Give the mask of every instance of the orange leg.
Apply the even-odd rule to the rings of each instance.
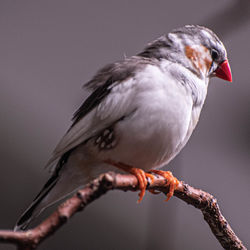
[[[151,170],[148,172],[154,173],[158,175],[163,176],[167,181],[166,185],[168,186],[169,184],[169,192],[168,192],[166,201],[168,201],[173,195],[175,190],[178,186],[179,182],[178,179],[174,177],[170,171],[153,170]]]
[[[107,163],[120,169],[124,170],[124,171],[134,175],[137,178],[139,187],[140,190],[138,203],[141,202],[145,194],[146,189],[148,181],[147,180],[148,177],[152,183],[154,182],[154,178],[155,178],[152,174],[144,172],[142,169],[132,167],[123,163],[117,162],[115,162],[111,160],[106,160],[105,163]]]

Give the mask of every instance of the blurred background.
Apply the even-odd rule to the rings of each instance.
[[[83,101],[84,93],[81,87],[103,65],[140,52],[147,43],[161,35],[186,24],[198,24],[207,26],[216,32],[226,46],[233,74],[233,84],[219,79],[211,79],[207,99],[198,126],[189,142],[180,155],[165,168],[173,171],[174,175],[189,184],[211,193],[218,199],[221,210],[238,236],[246,245],[250,247],[250,201],[249,197],[250,183],[250,85],[249,81],[250,69],[250,0],[212,0],[208,1],[192,0],[187,1],[177,0],[173,1],[167,0],[152,1],[144,0],[125,1],[113,0],[98,1],[62,0],[24,0],[20,1],[8,0],[0,0],[0,154],[1,163],[0,186],[0,229],[12,229],[17,219],[30,203],[50,175],[43,168],[56,144],[71,124],[70,120],[73,113]],[[115,191],[109,193],[87,207],[85,211],[76,215],[58,232],[43,243],[39,249],[147,249],[193,249],[222,249],[199,211],[174,197],[167,204],[163,195],[155,196],[147,192],[142,203],[136,204],[138,193]],[[16,249],[9,245],[0,245],[0,249]]]

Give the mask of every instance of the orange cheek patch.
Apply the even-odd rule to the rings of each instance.
[[[196,52],[195,49],[191,48],[190,46],[186,46],[185,49],[185,53],[188,58],[193,61],[195,56],[196,56]]]
[[[205,60],[205,64],[207,72],[210,70],[212,64],[212,60],[209,60],[207,57]]]
[[[186,46],[185,49],[185,53],[187,57],[192,63],[196,70],[200,72],[208,72],[211,66],[212,62],[209,50],[206,47],[202,46],[198,46],[197,48],[193,48],[189,46]]]
[[[212,63],[212,61],[209,49],[208,49],[204,46],[202,46],[202,47],[204,51],[204,57],[203,55],[204,61],[204,65],[207,72],[210,70]]]
[[[202,66],[200,62],[201,53],[195,49],[189,46],[186,46],[185,49],[185,53],[186,55],[192,63],[195,68],[200,71],[202,70]]]

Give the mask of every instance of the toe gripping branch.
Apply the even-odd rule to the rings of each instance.
[[[120,162],[115,162],[111,160],[108,160],[104,162],[107,163],[133,175],[137,178],[140,191],[139,194],[139,198],[138,203],[140,203],[144,197],[148,182],[147,178],[149,179],[151,183],[154,183],[154,181],[156,177],[154,174],[159,175],[165,178],[166,180],[166,186],[169,186],[169,192],[167,193],[167,197],[166,201],[168,201],[173,195],[175,190],[178,186],[179,182],[177,178],[174,177],[170,171],[152,170],[151,169],[148,173],[139,168],[135,168]],[[148,190],[153,194],[158,194],[161,193],[154,190]]]
[[[168,171],[154,170],[150,170],[150,173],[153,173],[161,176],[165,178],[167,182],[166,185],[167,186],[169,186],[169,191],[166,196],[167,196],[166,202],[167,201],[173,196],[174,192],[177,188],[179,184],[179,180],[177,178],[173,176],[172,172]],[[152,190],[153,191],[152,193],[156,192],[154,191],[156,190]],[[158,194],[158,193],[159,192],[155,193]]]

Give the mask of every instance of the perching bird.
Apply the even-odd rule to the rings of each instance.
[[[143,198],[147,183],[146,177],[154,178],[152,174],[144,172],[150,170],[166,177],[170,186],[169,199],[174,191],[179,181],[168,172],[155,170],[170,162],[180,151],[188,141],[197,123],[206,97],[208,84],[211,77],[216,76],[228,81],[232,81],[231,72],[224,45],[212,31],[204,27],[193,25],[187,25],[159,38],[146,46],[142,52],[135,56],[108,65],[103,68],[88,82],[83,86],[91,93],[74,115],[73,124],[61,140],[54,151],[48,165],[54,167],[52,175],[30,206],[17,222],[15,229],[22,230],[26,228],[32,219],[38,216],[45,208],[62,199],[90,181],[101,173],[119,168],[136,176],[140,187],[139,202]]]

